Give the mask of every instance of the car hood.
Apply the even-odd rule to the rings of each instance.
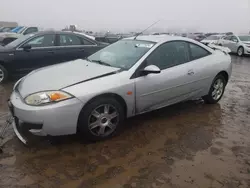
[[[16,88],[22,97],[25,98],[26,96],[36,92],[52,90],[59,90],[66,87],[79,83],[86,81],[95,79],[113,74],[120,70],[120,68],[111,67],[90,62],[85,60],[79,59],[72,61],[68,62],[57,65],[48,66],[34,71],[29,74],[22,79]]]
[[[11,37],[17,38],[23,35],[12,32],[3,32],[5,33],[0,33],[0,39],[2,39],[3,41],[4,38]]]

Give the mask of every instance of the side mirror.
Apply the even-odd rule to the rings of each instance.
[[[150,65],[146,67],[142,70],[141,71],[141,75],[145,75],[143,76],[150,74],[158,74],[162,71],[159,69],[160,68],[154,65]]]
[[[28,51],[32,48],[31,45],[27,44],[26,44],[22,46],[22,48],[24,51]]]

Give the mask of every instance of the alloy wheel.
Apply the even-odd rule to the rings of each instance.
[[[224,88],[224,83],[222,79],[217,79],[214,83],[213,85],[212,96],[213,99],[216,100],[220,99],[221,95],[222,96]]]
[[[0,67],[0,84],[4,79],[4,75],[5,77],[4,72]]]
[[[243,55],[243,48],[241,46],[238,50],[238,55],[241,56]]]
[[[95,108],[91,113],[88,120],[88,127],[92,134],[96,136],[107,136],[114,132],[118,124],[119,120],[119,114],[116,108],[112,105],[108,104],[103,104],[105,105],[101,105]]]

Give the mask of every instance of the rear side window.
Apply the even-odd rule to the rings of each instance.
[[[74,35],[65,34],[65,35],[63,34],[58,35],[60,36],[59,42],[60,40],[60,46],[67,46],[80,45],[82,44],[81,40],[78,36]]]
[[[84,38],[81,38],[81,41],[83,45],[95,45],[92,43],[88,40]]]
[[[206,56],[210,55],[210,52],[203,48],[195,44],[191,43],[189,43],[190,51],[191,60],[194,60],[205,57]]]

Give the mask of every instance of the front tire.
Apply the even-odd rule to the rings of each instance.
[[[8,73],[6,69],[1,65],[0,66],[0,84],[6,81],[8,76]]]
[[[98,141],[106,139],[113,136],[115,134],[119,131],[121,127],[121,123],[124,119],[124,109],[120,103],[116,100],[114,98],[108,97],[100,97],[87,104],[87,106],[83,108],[82,112],[80,114],[78,124],[78,129],[83,136],[88,140],[93,141]]]
[[[214,104],[218,102],[222,97],[224,93],[226,84],[226,81],[223,75],[219,74],[221,75],[216,76],[215,79],[214,79],[209,91],[208,95],[207,95],[203,97],[202,97],[205,102],[206,103],[210,104]]]
[[[239,47],[237,51],[237,55],[241,57],[244,55],[244,48],[243,47]]]

